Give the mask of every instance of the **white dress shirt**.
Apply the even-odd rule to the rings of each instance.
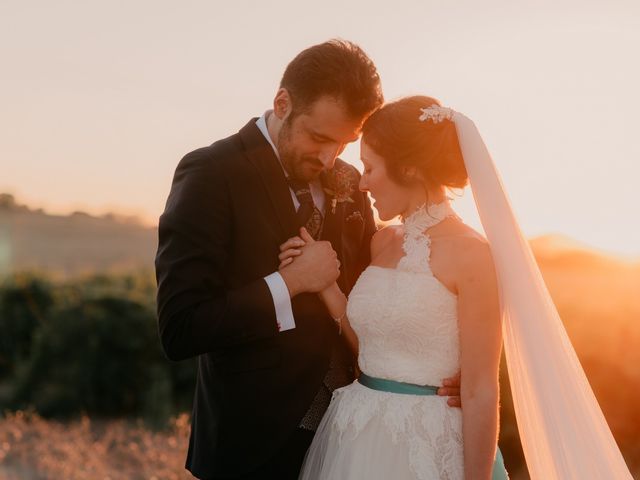
[[[280,332],[295,328],[295,321],[292,310],[290,294],[287,286],[279,272],[276,271],[264,278],[271,293],[275,307],[277,324]],[[325,199],[325,195],[319,180],[310,182],[310,189],[316,207],[324,214]],[[268,132],[266,119],[273,112],[269,109],[255,122],[258,128],[272,147],[276,157],[280,160],[279,153]],[[300,205],[294,191],[290,188],[293,203],[297,212]],[[288,178],[288,174],[280,162],[284,173]]]

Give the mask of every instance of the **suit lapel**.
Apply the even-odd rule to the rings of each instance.
[[[285,240],[297,234],[297,227],[295,215],[295,209],[282,167],[271,146],[255,124],[256,119],[252,119],[240,130],[239,134],[249,160],[257,169],[274,208],[276,216],[282,228]]]

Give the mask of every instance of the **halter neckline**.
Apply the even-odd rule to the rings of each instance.
[[[456,215],[448,199],[443,200],[445,201],[435,204],[424,204],[417,208],[413,213],[402,219],[405,229],[406,234],[410,236],[423,234],[425,230],[436,225],[445,219]]]

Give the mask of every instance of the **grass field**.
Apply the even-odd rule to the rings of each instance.
[[[35,414],[19,412],[9,415],[0,422],[0,480],[29,480],[52,479],[79,480],[114,480],[118,479],[137,480],[178,480],[194,478],[184,469],[189,430],[188,415],[184,414],[172,419],[167,430],[155,432],[144,427],[141,422],[122,420],[91,420],[85,416],[78,420],[69,422],[61,422],[46,420]]]

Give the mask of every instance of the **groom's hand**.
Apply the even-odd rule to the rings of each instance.
[[[447,378],[443,380],[443,387],[438,388],[438,395],[443,396],[447,396],[451,397],[446,401],[449,406],[461,408],[460,387],[460,371],[453,377]]]
[[[301,248],[307,244],[298,235],[289,239],[283,244],[280,247],[280,252],[279,257],[280,263],[278,269],[281,270],[288,265],[293,262],[296,257],[302,254]]]
[[[300,238],[306,245],[301,246],[299,256],[292,262],[280,269],[280,273],[289,290],[291,297],[303,292],[311,292],[316,293],[322,291],[335,282],[339,275],[339,260],[329,241],[315,241],[303,227],[300,231]]]

